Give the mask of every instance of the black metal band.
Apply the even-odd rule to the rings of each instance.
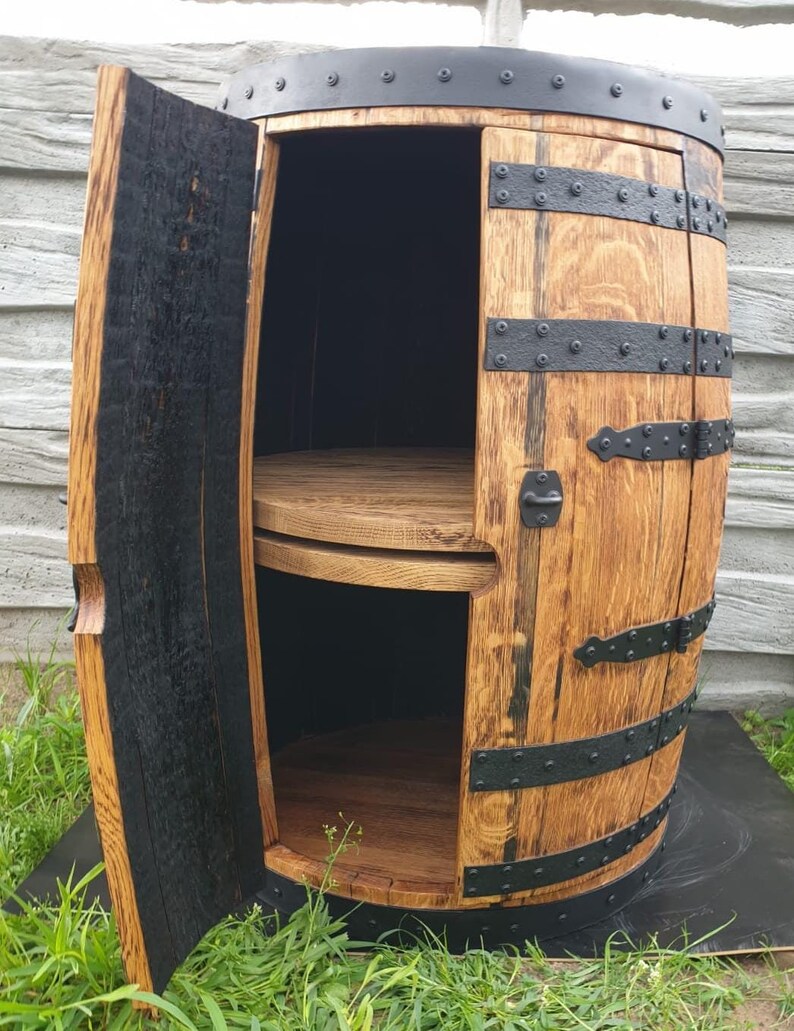
[[[680,653],[686,652],[689,643],[703,634],[708,627],[716,605],[716,601],[713,597],[708,603],[690,614],[650,625],[635,627],[607,639],[601,639],[595,635],[589,638],[572,653],[583,665],[589,668],[600,662],[627,663],[638,661],[674,650]]]
[[[732,448],[735,440],[735,427],[730,419],[684,422],[644,423],[621,430],[606,426],[587,442],[589,449],[596,453],[604,463],[614,458],[625,458],[643,461],[651,461],[703,459],[723,454]]]
[[[486,905],[481,908],[456,909],[431,908],[414,910],[346,899],[330,893],[323,895],[333,919],[344,919],[350,940],[362,942],[386,941],[390,944],[415,945],[417,940],[436,940],[441,936],[450,952],[461,953],[470,948],[496,949],[501,946],[513,945],[523,948],[528,940],[543,941],[569,933],[612,916],[631,901],[658,870],[666,846],[663,841],[645,861],[627,874],[601,887],[564,900],[503,908]],[[307,892],[306,885],[267,870],[265,887],[255,897],[269,909],[287,915],[306,904]]]
[[[414,48],[376,48],[314,52],[284,58],[243,68],[222,86],[217,106],[231,115],[251,119],[293,112],[366,107],[407,106],[481,107],[578,114],[643,124],[686,134],[707,143],[721,153],[725,147],[721,108],[711,96],[688,82],[613,62],[495,47],[418,47]]]
[[[601,320],[553,319],[508,319],[496,317],[488,319],[484,365],[485,370],[545,372],[576,371],[612,372],[631,372],[731,377],[734,354],[731,335],[722,332],[651,323]]]
[[[675,784],[666,797],[630,825],[594,841],[565,851],[504,863],[464,867],[463,893],[469,897],[506,895],[563,882],[609,865],[628,854],[661,824],[672,803],[672,797],[677,789]]]
[[[474,792],[512,790],[538,787],[596,776],[641,760],[667,745],[684,730],[696,697],[696,689],[684,701],[652,718],[614,732],[593,737],[532,746],[475,750],[471,755],[469,789]]]
[[[626,220],[672,229],[685,230],[713,237],[725,243],[727,220],[724,209],[712,199],[677,189],[633,178],[577,168],[491,162],[489,203],[492,208],[499,208],[577,213]]]

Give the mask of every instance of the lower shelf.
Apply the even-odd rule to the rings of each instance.
[[[344,894],[395,905],[441,905],[453,890],[459,794],[461,731],[459,723],[442,720],[387,722],[362,726],[299,741],[282,749],[272,760],[280,843],[266,850],[267,865],[276,872],[299,881],[305,878],[316,885],[330,850],[322,826],[337,827],[337,843],[348,821],[362,828],[363,834],[334,864],[333,877]]]

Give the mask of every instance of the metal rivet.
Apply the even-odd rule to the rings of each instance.
[[[596,650],[594,646],[589,646],[586,650],[586,656],[593,658],[596,654]]]
[[[253,86],[250,85],[245,88],[244,95],[246,99],[250,99],[253,95],[254,91]]]
[[[617,194],[618,198],[621,202],[626,202],[629,198],[629,192],[628,188],[624,186],[619,189]]]
[[[501,885],[501,894],[508,894],[511,890],[511,883],[507,882]],[[483,928],[483,931],[487,930],[487,928]]]
[[[648,187],[649,194],[655,198],[659,193],[659,187],[656,183],[651,183]]]
[[[614,840],[613,836],[611,835],[604,839],[603,844],[606,849],[611,846]]]
[[[377,925],[377,921],[374,919],[369,919],[368,924],[371,928],[375,928]]]
[[[629,649],[626,653],[625,657],[627,661],[631,661],[633,660],[635,656],[635,652],[633,650]]]
[[[635,732],[632,728],[632,730],[627,731],[625,737],[627,741],[631,741],[635,736]]]
[[[631,350],[631,346],[629,342],[623,342],[620,346],[620,353],[625,356],[629,354]]]
[[[555,88],[560,89],[564,87],[566,81],[564,76],[561,74],[557,74],[552,77],[552,84]]]
[[[626,854],[630,853],[633,849],[634,845],[630,843],[624,847],[624,853]]]
[[[536,366],[543,367],[548,364],[548,355],[541,353],[536,358]]]
[[[662,325],[659,330],[659,337],[662,339],[666,339],[669,333],[669,329],[667,325]]]
[[[672,623],[668,622],[666,624],[665,622],[663,629],[665,633],[669,633],[672,627]]]
[[[559,922],[563,922],[568,919],[567,918],[567,913],[564,912],[559,914],[558,919]]]
[[[629,641],[633,641],[636,640],[638,636],[638,632],[636,630],[632,630],[630,631],[629,631],[627,636]]]
[[[713,202],[710,198],[706,198],[706,205],[707,211],[712,211],[713,206]]]
[[[700,113],[700,117],[701,121],[705,123],[709,117],[709,112],[705,109],[701,109]]]
[[[507,875],[511,874],[513,870],[512,865],[505,865],[502,870],[503,875],[507,876]]]
[[[686,457],[688,452],[687,446],[683,443],[679,448],[679,455],[682,457]]]
[[[652,456],[652,451],[651,447],[647,446],[642,450],[642,459],[649,460]]]
[[[689,431],[690,427],[688,423],[684,422],[679,427],[679,432],[681,436],[686,436]]]
[[[581,351],[582,347],[581,341],[577,340],[574,340],[570,343],[569,348],[572,353],[578,353]]]
[[[535,180],[540,182],[546,180],[547,176],[547,170],[542,167],[537,167],[534,172],[534,176]]]
[[[519,751],[513,752],[512,760],[515,762],[521,762],[523,759],[523,752]]]
[[[474,782],[477,789],[484,789],[486,783],[482,780],[478,780]]]
[[[688,374],[692,371],[692,362],[688,360],[683,363],[683,371]]]
[[[548,478],[548,474],[544,472],[540,472],[536,477],[536,482],[539,484],[543,484],[547,482]]]
[[[606,899],[607,904],[611,904],[615,902],[617,896],[613,893],[609,894]]]
[[[593,752],[588,755],[588,761],[591,763],[595,763],[599,757],[599,753],[596,751]]]
[[[494,358],[494,364],[498,367],[502,368],[506,366],[508,361],[507,356],[503,353],[497,353]]]
[[[660,212],[656,209],[651,212],[650,217],[651,221],[655,224],[659,224],[661,220],[661,216]]]
[[[543,191],[538,191],[534,196],[535,203],[539,206],[545,205],[547,198],[547,194]]]
[[[326,83],[330,86],[334,86],[338,83],[339,79],[339,75],[335,72],[330,72],[326,77]]]
[[[712,232],[714,227],[714,222],[710,218],[707,222],[707,228],[709,232]]]
[[[684,228],[685,224],[686,224],[686,220],[684,215],[678,215],[676,218],[676,223],[679,228]]]
[[[282,77],[280,77],[275,80],[275,89],[278,91],[283,91],[286,85],[286,80]]]
[[[479,752],[476,757],[478,763],[485,763],[488,759],[488,755],[484,752]]]
[[[675,190],[674,198],[677,203],[682,203],[685,198],[685,191],[679,188]]]
[[[718,345],[721,344],[722,340],[722,334],[721,332],[717,332],[715,336],[715,340]]]
[[[546,760],[544,763],[544,769],[548,771],[552,769],[555,765],[553,760]]]
[[[581,181],[576,181],[571,184],[571,193],[577,196],[581,195],[583,191],[583,185]]]
[[[603,856],[600,862],[600,865],[603,866],[607,865],[610,861],[610,857],[608,856]]]
[[[501,72],[499,77],[501,82],[504,84],[509,84],[514,80],[514,74],[510,69],[506,69]]]
[[[665,371],[669,366],[669,360],[664,356],[659,362],[659,366],[660,370]]]
[[[515,788],[519,788],[521,786],[521,782],[519,778],[513,778],[510,782],[511,787]]]
[[[650,729],[655,729],[658,725],[658,720],[655,719],[650,722]]]
[[[632,761],[632,757],[630,754],[626,754],[623,758],[623,765],[627,765],[631,763]]]
[[[669,643],[667,640],[663,640],[661,644],[661,649],[664,653],[665,652],[670,649],[669,648]]]
[[[611,93],[615,98],[620,97],[623,93],[623,88],[622,84],[618,83],[614,83],[611,87]]]
[[[703,372],[707,371],[709,362],[705,359],[702,359],[700,363],[700,368],[701,372]]]
[[[716,371],[720,370],[722,366],[722,361],[721,359],[717,359],[715,363],[715,367]]]
[[[697,209],[700,205],[700,197],[697,195],[693,195],[691,199],[692,206]]]
[[[643,428],[643,435],[647,438],[651,436],[653,432],[653,426],[650,424],[646,424]]]
[[[508,323],[504,320],[500,320],[496,322],[494,327],[497,334],[502,335],[507,332],[508,327]]]
[[[662,103],[666,110],[670,110],[673,106],[674,102],[672,96],[667,95],[663,97]]]
[[[654,747],[653,745],[649,745],[646,749],[646,755],[650,756],[654,751]]]
[[[494,167],[494,172],[496,176],[503,179],[508,176],[509,172],[507,165],[503,164],[499,164]]]
[[[437,78],[442,82],[448,82],[452,77],[452,71],[448,68],[445,67],[440,69],[437,74]]]
[[[693,336],[693,332],[691,328],[684,329],[683,338],[685,342],[690,342]]]
[[[517,934],[519,930],[519,924],[511,924],[509,929],[512,934]]]
[[[550,328],[548,324],[544,322],[540,322],[536,327],[536,332],[538,336],[543,337],[547,336],[550,332]]]
[[[501,189],[496,192],[496,196],[497,202],[501,204],[505,204],[510,198],[510,194],[508,190],[504,189]]]
[[[538,877],[542,876],[543,872],[544,872],[543,867],[538,867],[533,870],[533,876]]]
[[[700,230],[701,226],[701,219],[696,215],[693,219],[693,226],[695,230]]]
[[[603,437],[599,442],[599,446],[600,450],[605,451],[609,450],[611,446],[611,438],[607,437]],[[593,651],[594,654],[594,648]]]
[[[394,71],[390,69],[385,69],[387,70],[382,71],[380,77],[383,82],[389,83],[393,81],[395,77]]]

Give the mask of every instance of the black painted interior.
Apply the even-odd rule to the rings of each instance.
[[[310,133],[282,141],[264,304],[255,431],[255,454],[355,446],[474,446],[479,261],[480,133],[474,129],[421,129]],[[326,583],[258,569],[258,591],[269,732],[273,751],[301,736],[383,718],[461,717],[468,614],[468,595],[370,588]]]

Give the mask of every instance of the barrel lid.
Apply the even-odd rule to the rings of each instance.
[[[689,82],[653,71],[607,61],[498,47],[416,47],[412,48],[369,48],[310,52],[250,66],[233,75],[221,88],[217,107],[234,116],[250,119],[298,112],[362,107],[407,106],[463,106],[565,113],[608,118],[671,130],[696,138],[723,152],[724,136],[721,108],[709,94]]]

